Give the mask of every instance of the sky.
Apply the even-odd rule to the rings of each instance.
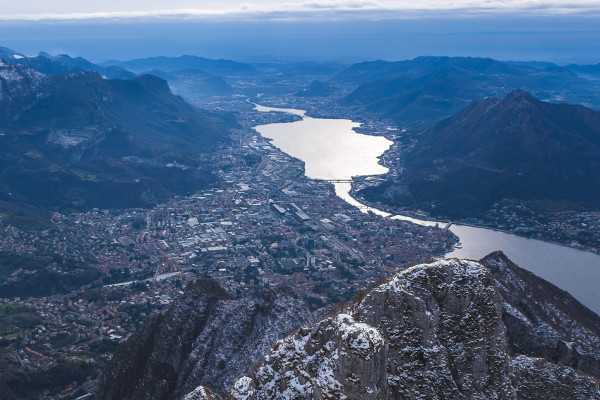
[[[380,12],[380,17],[386,14],[400,14],[405,13],[417,15],[440,11],[447,12],[482,14],[520,12],[526,12],[530,14],[559,15],[578,13],[599,13],[600,3],[596,0],[569,0],[568,2],[556,0],[455,0],[451,1],[429,0],[290,0],[277,1],[257,0],[246,1],[232,0],[171,0],[167,2],[163,0],[111,0],[95,1],[69,0],[24,0],[20,1],[3,2],[0,14],[0,20],[30,20],[34,21],[51,20],[102,19],[129,18],[251,18],[284,18],[288,19],[307,18],[322,18],[324,13],[329,18],[355,18],[359,15],[348,15],[367,12],[374,13]]]
[[[437,0],[284,0],[280,1],[252,0],[247,1],[233,0],[107,0],[97,1],[73,0],[36,0],[4,1],[0,10],[0,45],[31,56],[43,50],[52,54],[64,53],[85,57],[95,62],[111,59],[127,59],[150,56],[191,54],[213,58],[227,58],[242,61],[305,60],[354,62],[373,59],[401,60],[423,55],[482,56],[506,60],[538,60],[562,63],[600,63],[600,0],[494,0],[486,1],[464,0],[445,1]]]

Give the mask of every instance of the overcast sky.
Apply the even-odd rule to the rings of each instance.
[[[7,1],[3,0],[0,15],[0,20],[38,20],[101,19],[128,18],[263,18],[267,16],[274,18],[307,18],[340,17],[347,18],[364,17],[365,13],[375,16],[415,17],[421,15],[430,15],[432,11],[483,14],[523,12],[548,15],[582,13],[598,13],[600,9],[600,0],[571,0],[567,1],[549,0],[490,0],[486,1],[468,0],[443,1],[439,0],[286,0],[279,1],[259,0],[244,1],[240,0],[128,0],[103,0],[97,1],[75,0],[33,0]]]
[[[504,60],[539,60],[563,63],[600,63],[600,0],[492,0],[488,1],[460,0],[285,0],[278,1],[251,0],[0,0],[0,45],[28,55],[44,51],[54,54],[64,53],[100,62],[109,59],[127,59],[160,55],[171,56],[190,54],[213,58],[227,58],[241,61],[298,60],[357,62],[372,59],[403,60],[423,55],[470,56],[489,57]]]

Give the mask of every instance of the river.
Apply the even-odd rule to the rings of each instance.
[[[290,113],[300,116],[303,120],[287,123],[277,123],[258,126],[254,128],[264,137],[271,140],[273,145],[288,154],[305,162],[305,176],[314,179],[332,180],[336,179],[347,180],[357,176],[385,174],[389,169],[379,164],[379,158],[393,143],[384,137],[360,134],[353,130],[361,124],[345,119],[324,119],[307,117],[304,110],[275,108],[256,105],[257,111]],[[564,246],[485,228],[453,224],[449,229],[460,238],[463,247],[446,254],[446,257],[468,258],[477,260],[494,251],[501,250],[515,263],[567,291],[589,308],[600,315],[600,255]],[[351,196],[351,182],[334,183],[336,194],[350,204],[359,207],[365,212],[369,210],[381,216],[405,220],[422,225],[435,225],[435,222],[418,219],[401,215],[393,215],[377,209],[366,207]]]

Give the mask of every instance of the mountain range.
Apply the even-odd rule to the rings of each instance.
[[[495,398],[501,399],[591,399],[600,399],[600,390],[596,379],[600,376],[600,318],[579,303],[567,293],[517,266],[500,253],[493,253],[480,261],[446,260],[406,268],[325,319],[309,325],[310,317],[299,301],[287,294],[270,292],[254,297],[232,300],[214,283],[199,281],[186,289],[186,294],[163,315],[158,316],[120,346],[103,379],[100,400],[160,398],[195,400],[224,398],[237,399],[386,399],[390,398],[455,399]],[[304,325],[268,348],[252,344],[275,326],[279,327],[269,337],[282,335],[300,325]]]
[[[556,104],[540,101],[522,90],[515,90],[503,99],[491,98],[474,101],[467,107],[417,136],[417,144],[403,155],[403,174],[398,182],[389,181],[377,187],[365,189],[362,193],[366,198],[398,205],[408,205],[428,210],[437,216],[466,217],[479,216],[495,202],[505,198],[541,201],[550,207],[600,209],[600,178],[596,172],[600,170],[600,112],[578,105]]]
[[[172,93],[166,81],[155,76],[145,75],[129,79],[105,79],[96,72],[83,71],[58,75],[48,75],[19,63],[11,64],[0,61],[0,200],[3,205],[25,204],[45,209],[86,209],[94,207],[131,207],[148,205],[163,201],[173,193],[194,191],[213,179],[210,171],[198,169],[197,154],[215,149],[219,144],[227,141],[228,130],[235,124],[229,115],[212,113],[196,109]],[[167,168],[167,164],[180,166]]]
[[[600,107],[598,69],[593,66],[568,66],[564,67],[549,63],[518,63],[506,62],[485,58],[463,57],[419,57],[412,60],[394,62],[376,61],[355,64],[332,78],[333,82],[353,84],[357,87],[341,101],[343,105],[357,108],[362,111],[380,118],[390,119],[404,126],[427,126],[453,114],[469,104],[471,100],[489,97],[503,97],[513,90],[520,88],[543,100],[581,104],[594,108]]]
[[[62,54],[55,56],[42,52],[36,56],[28,56],[4,47],[0,47],[0,59],[3,59],[6,63],[15,64],[20,64],[48,75],[57,75],[70,74],[82,71],[94,71],[107,78],[112,79],[131,79],[137,75],[119,66],[111,66],[105,67],[92,63],[84,58],[78,57],[74,58],[66,54]]]
[[[146,72],[152,70],[161,70],[167,72],[172,72],[186,70],[201,70],[207,73],[220,75],[241,74],[246,74],[254,72],[254,68],[248,64],[222,59],[217,60],[189,55],[185,55],[178,57],[155,57],[135,59],[125,61],[111,60],[101,63],[103,67],[119,66],[138,73]]]

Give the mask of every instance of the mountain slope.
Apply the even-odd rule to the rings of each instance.
[[[259,294],[239,299],[230,298],[215,281],[198,280],[188,286],[184,295],[163,315],[157,316],[121,345],[104,376],[99,399],[113,400],[122,399],[134,400],[139,399],[179,399],[199,385],[207,385],[223,394],[241,373],[245,373],[252,363],[263,355],[272,343],[297,327],[312,320],[306,303],[284,290],[266,291]]]
[[[45,208],[127,207],[148,205],[168,198],[170,192],[193,191],[212,179],[209,173],[197,169],[196,154],[213,150],[221,143],[227,140],[227,133],[233,122],[230,117],[196,109],[172,94],[166,82],[159,78],[147,75],[128,80],[104,80],[95,72],[81,72],[65,75],[49,76],[19,64],[13,65],[2,62],[0,66],[0,186],[3,190],[0,200],[25,203]],[[169,168],[165,165],[174,161],[187,167],[183,168]]]
[[[595,377],[600,377],[600,318],[566,292],[516,265],[501,252],[496,252],[487,256],[480,261],[490,272],[494,279],[495,286],[502,297],[503,321],[506,327],[509,353],[514,356],[519,354],[546,359],[551,362],[570,367]]]
[[[596,80],[589,80],[566,68],[557,66],[550,68],[504,62],[485,58],[457,57],[419,57],[413,60],[396,62],[376,61],[354,65],[335,77],[335,81],[358,84],[357,88],[345,98],[343,104],[353,106],[379,117],[392,119],[401,124],[427,126],[453,114],[469,104],[472,99],[503,96],[517,88],[522,88],[533,93],[538,97],[552,101],[565,101],[584,104],[594,107],[600,107],[599,84]]]
[[[33,58],[4,47],[0,47],[0,58],[10,64],[19,64],[48,75],[57,75],[70,74],[83,71],[93,72],[97,72],[101,75],[110,79],[130,79],[136,76],[135,74],[119,66],[111,66],[105,67],[94,64],[87,60],[81,57],[74,58],[64,54],[53,56],[47,53],[43,52]]]
[[[551,360],[523,355],[511,355],[511,327],[504,325],[503,319],[511,310],[498,286],[510,281],[524,285],[520,291],[512,295],[512,300],[522,293],[528,293],[530,280],[509,279],[506,272],[495,274],[474,261],[446,260],[407,268],[370,292],[360,301],[338,314],[277,342],[268,356],[248,377],[240,377],[229,393],[232,399],[305,399],[324,398],[365,399],[409,398],[432,399],[535,399],[543,392],[545,399],[600,399],[600,390],[595,380],[568,366],[555,364]],[[571,334],[577,334],[582,327],[568,311],[582,308],[581,304],[567,304],[563,306],[564,318],[553,321]],[[502,254],[493,254],[487,258],[487,263],[500,263],[513,274],[521,275],[516,266],[510,265]],[[530,297],[521,306],[534,305],[552,311],[543,299]],[[541,285],[535,293],[553,290],[551,285],[537,277],[535,284]],[[188,399],[211,398],[197,390]],[[596,327],[600,321],[599,317],[589,314]],[[596,343],[592,349],[598,357],[600,348]],[[600,331],[589,331],[596,340]]]
[[[514,198],[526,200],[541,200],[563,208],[584,207],[590,209],[600,209],[600,176],[596,173],[600,168],[600,112],[580,106],[541,102],[519,89],[502,99],[490,98],[480,101],[475,101],[452,117],[442,121],[421,135],[418,144],[404,156],[405,169],[400,185],[408,190],[398,191],[399,186],[389,183],[363,192],[369,199],[381,199],[393,204],[402,204],[425,208],[439,215],[454,217],[479,216],[495,202],[504,198]]]
[[[160,70],[155,70],[149,71],[149,74],[159,77],[168,81],[173,92],[187,99],[192,99],[196,96],[202,96],[207,97],[229,95],[233,93],[233,88],[225,82],[222,77],[210,74],[201,70],[192,69],[190,70],[182,70],[169,72],[165,72]]]
[[[179,57],[154,57],[130,60],[126,61],[111,60],[100,64],[103,66],[121,66],[131,71],[140,73],[152,70],[161,70],[167,72],[171,72],[192,69],[201,70],[211,74],[221,75],[236,74],[245,74],[250,73],[254,70],[250,65],[229,60],[220,59],[216,60],[200,57],[188,55],[184,55]]]

